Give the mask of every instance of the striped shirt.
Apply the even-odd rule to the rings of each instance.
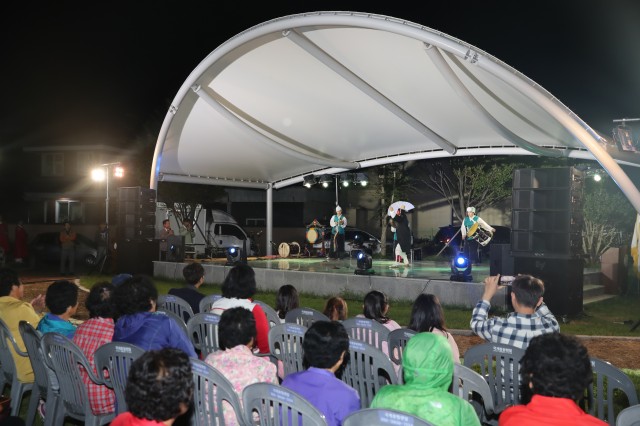
[[[526,349],[531,339],[537,335],[561,331],[559,325],[555,317],[544,303],[540,306],[534,314],[521,314],[514,312],[510,313],[506,318],[498,317],[488,318],[488,313],[491,305],[488,301],[480,300],[476,305],[473,311],[471,321],[471,328],[475,334],[484,339],[491,342],[511,345],[520,348]]]

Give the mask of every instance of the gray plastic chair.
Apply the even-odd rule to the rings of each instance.
[[[90,363],[80,348],[71,340],[62,334],[50,332],[44,334],[41,341],[44,356],[49,359],[58,379],[60,388],[61,408],[56,414],[54,425],[63,426],[66,416],[82,421],[88,426],[98,426],[110,423],[115,416],[115,412],[106,414],[94,415],[90,407],[87,390],[80,373],[80,367],[83,367],[92,383],[104,385],[104,383],[94,372]]]
[[[157,303],[157,310],[169,311],[181,317],[186,325],[187,321],[194,315],[193,310],[190,304],[185,300],[177,296],[168,294],[166,295],[159,295]]]
[[[210,312],[211,308],[211,307],[218,299],[222,298],[222,294],[210,294],[212,295],[207,295],[203,298],[201,300],[199,303],[199,309],[200,313],[206,313]]]
[[[408,413],[391,409],[371,408],[366,408],[354,412],[348,415],[343,421],[342,426],[360,426],[364,425],[371,426],[384,426],[388,425],[397,426],[434,426],[433,424],[423,419]]]
[[[291,373],[302,371],[305,369],[303,365],[303,351],[302,344],[307,327],[297,324],[284,322],[273,327],[269,331],[269,342],[270,354],[282,363],[283,371],[285,376]]]
[[[262,308],[265,313],[270,329],[274,326],[282,323],[277,313],[274,308],[262,301],[258,300],[254,300],[254,303],[258,304]]]
[[[193,398],[194,410],[191,420],[191,426],[214,426],[225,424],[224,417],[224,411],[230,408],[234,411],[238,424],[244,424],[244,416],[240,400],[240,396],[236,393],[232,385],[226,377],[222,375],[219,371],[203,361],[191,358],[191,362],[194,382],[194,389]],[[224,401],[230,405],[223,404]]]
[[[451,393],[469,401],[476,411],[482,424],[493,424],[497,425],[498,418],[494,408],[492,392],[488,384],[482,376],[470,368],[458,363],[454,363],[454,370],[451,388]]]
[[[344,320],[342,323],[349,335],[350,339],[353,339],[364,342],[381,350],[388,353],[388,341],[390,332],[388,328],[376,321],[368,318],[355,317]]]
[[[158,308],[156,312],[159,313],[164,314],[170,317],[178,324],[185,334],[187,337],[188,335],[188,331],[187,326],[185,322],[180,315],[176,314],[173,312],[164,308]]]
[[[26,321],[22,320],[19,323],[19,330],[28,353],[34,373],[34,384],[28,405],[26,424],[33,426],[40,398],[45,401],[45,411],[47,415],[44,420],[45,425],[51,425],[61,402],[59,392],[59,385],[55,376],[55,372],[46,365],[41,346],[42,334]]]
[[[22,350],[18,345],[8,326],[4,321],[0,319],[0,394],[4,391],[5,386],[10,384],[11,388],[11,415],[18,416],[20,411],[21,402],[25,393],[33,389],[33,382],[29,383],[20,381],[17,374],[15,362],[10,349],[12,347],[17,355],[23,357],[29,357],[28,353]]]
[[[116,415],[128,410],[125,398],[125,391],[131,364],[146,351],[138,346],[130,343],[122,342],[110,342],[104,344],[97,348],[94,354],[94,363],[98,377],[110,388],[114,390],[116,401]]]
[[[203,358],[219,349],[218,332],[218,324],[220,320],[220,316],[212,313],[202,313],[194,315],[187,324],[187,333],[196,350],[199,351],[202,357]]]
[[[389,345],[389,356],[392,361],[398,365],[401,365],[402,361],[402,355],[405,347],[409,339],[414,336],[417,332],[411,329],[407,328],[400,328],[390,332],[388,337]]]
[[[500,413],[509,405],[519,404],[520,382],[520,360],[524,354],[525,350],[514,346],[503,344],[488,342],[470,347],[464,354],[464,365],[475,370],[476,367],[489,386],[492,394],[495,412]]]
[[[631,406],[624,409],[619,413],[616,419],[616,426],[640,426],[640,404],[635,405]]]
[[[315,321],[321,320],[326,321],[330,321],[330,318],[329,318],[321,312],[315,309],[306,307],[304,308],[297,308],[290,311],[285,315],[285,323],[295,323],[303,326],[308,328]]]
[[[594,376],[593,382],[586,392],[586,397],[583,401],[583,409],[590,414],[612,425],[616,424],[614,396],[621,392],[625,394],[628,400],[628,405],[633,406],[638,404],[638,397],[632,380],[620,369],[605,361],[591,356],[591,364]]]
[[[302,396],[293,391],[275,384],[263,383],[254,383],[244,388],[242,395],[244,417],[248,420],[252,420],[254,424],[258,424],[262,426],[292,426],[296,425],[315,426],[323,426],[327,425],[323,414]],[[254,414],[258,417],[257,423]]]
[[[342,373],[342,381],[352,387],[358,392],[361,402],[361,408],[368,408],[374,397],[381,387],[387,384],[397,384],[398,381],[394,365],[387,355],[380,350],[363,342],[354,340],[350,340],[349,345],[349,361],[345,366]]]

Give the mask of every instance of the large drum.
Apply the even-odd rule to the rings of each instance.
[[[301,249],[299,243],[295,242],[288,243],[284,242],[278,246],[278,252],[281,258],[286,258],[290,256],[300,257]]]
[[[320,236],[321,232],[322,232],[320,228],[312,227],[311,227],[307,229],[306,236],[307,241],[311,244],[313,244],[317,241]]]
[[[477,222],[471,226],[467,232],[467,236],[477,240],[480,245],[485,246],[489,243],[493,235],[491,232],[487,231],[481,227]]]

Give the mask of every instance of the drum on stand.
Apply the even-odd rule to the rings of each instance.
[[[289,256],[290,252],[290,247],[288,243],[284,242],[280,244],[278,248],[278,254],[279,254],[281,258],[286,258]]]
[[[290,243],[289,244],[289,252],[290,256],[300,257],[301,251],[301,247],[299,243],[297,242],[292,242]]]
[[[318,239],[320,235],[319,230],[319,229],[315,227],[311,227],[307,229],[306,236],[307,241],[311,244],[314,244]]]

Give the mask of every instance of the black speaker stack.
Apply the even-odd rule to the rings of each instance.
[[[572,167],[557,168],[517,169],[514,172],[512,194],[512,227],[510,253],[513,260],[513,271],[517,274],[529,274],[543,280],[545,284],[544,300],[551,311],[556,315],[575,315],[582,312],[584,258],[582,253],[583,205],[583,173]]]
[[[118,198],[117,269],[119,273],[126,273],[135,274],[139,273],[153,275],[153,260],[158,260],[159,243],[156,239],[155,221],[156,203],[156,190],[142,187],[119,187],[118,192]]]

